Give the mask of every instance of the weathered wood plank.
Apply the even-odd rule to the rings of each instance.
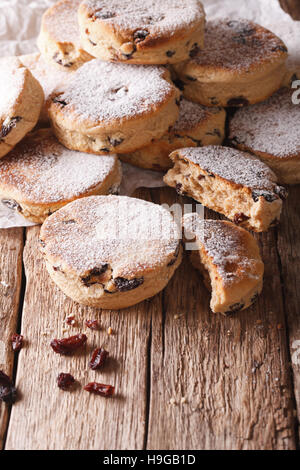
[[[154,312],[152,322],[150,414],[147,447],[153,449],[295,449],[295,438],[291,382],[289,372],[284,313],[275,232],[271,231],[259,237],[266,268],[265,281],[263,294],[255,306],[228,319],[209,312],[209,296],[198,275],[186,259],[164,292],[164,315],[159,311]],[[176,314],[182,316],[176,320]]]
[[[22,332],[29,342],[29,347],[25,349],[19,360],[17,376],[17,385],[23,395],[22,399],[13,406],[7,438],[6,449],[142,449],[145,437],[147,382],[147,356],[152,312],[161,310],[161,304],[159,296],[150,301],[120,312],[102,311],[77,305],[67,298],[54,286],[45,270],[38,248],[38,240],[39,228],[33,227],[28,230],[24,258],[27,281],[22,321]],[[88,339],[87,351],[72,357],[62,357],[54,353],[49,345],[51,339],[80,332],[86,332]],[[93,348],[104,344],[112,356],[103,372],[94,372],[88,369],[89,356]],[[116,389],[116,397],[109,399],[90,395],[82,389],[85,384],[93,380],[114,385]],[[81,384],[72,392],[63,392],[56,387],[56,378],[59,372],[70,372]],[[101,331],[93,332],[84,327],[84,320],[97,317],[101,325]],[[64,332],[66,315],[74,313],[78,323],[78,327],[67,327],[71,331]],[[107,330],[110,325],[115,333],[108,337]]]
[[[300,429],[299,425],[300,419],[300,292],[299,288],[300,282],[300,229],[300,214],[299,209],[300,185],[289,187],[289,196],[286,202],[282,217],[281,228],[278,233],[278,249],[281,260],[284,298],[287,317],[288,336],[295,394],[295,398],[297,405],[298,427],[299,437],[300,439]]]
[[[14,358],[14,354],[11,349],[10,340],[11,335],[16,332],[17,327],[21,284],[22,280],[22,262],[23,240],[23,228],[15,229],[0,229],[0,244],[1,248],[0,253],[0,370],[2,370],[11,377],[13,372]],[[0,450],[3,446],[3,443],[7,428],[9,415],[9,407],[0,401]]]

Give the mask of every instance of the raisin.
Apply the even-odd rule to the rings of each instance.
[[[209,98],[212,105],[217,106],[219,103],[216,97],[211,97]]]
[[[146,30],[137,30],[134,34],[133,38],[136,43],[139,43],[145,40],[146,38],[150,33]]]
[[[96,12],[94,16],[98,19],[103,19],[101,20],[109,19],[115,17],[115,13],[114,13],[110,11],[103,12],[99,11],[97,12]]]
[[[197,79],[191,76],[187,75],[186,78],[188,80],[193,82],[197,81]]]
[[[221,138],[221,133],[218,129],[214,129],[214,130],[215,131],[206,133],[206,135],[217,136]]]
[[[230,315],[239,311],[242,310],[245,305],[242,303],[238,303],[231,305],[229,311],[225,312],[225,315]]]
[[[92,393],[105,397],[109,397],[113,396],[115,391],[115,387],[112,386],[94,382],[91,382],[84,387],[84,390],[89,391],[87,392]]]
[[[4,372],[0,370],[0,400],[1,400],[6,403],[11,404],[15,402],[16,400],[17,392],[10,379]]]
[[[204,170],[207,174],[209,177],[215,178],[215,175],[207,169],[204,169]]]
[[[227,102],[227,106],[232,107],[238,107],[245,106],[249,105],[249,100],[242,96],[238,97],[234,97],[228,100]]]
[[[7,207],[12,210],[17,210],[18,212],[22,212],[22,208],[21,207],[15,200],[3,199],[0,201]]]
[[[84,285],[88,287],[92,285],[98,283],[96,282],[100,280],[94,279],[100,276],[104,273],[105,273],[108,268],[108,264],[105,264],[99,268],[94,268],[94,269],[90,271],[89,275],[84,277],[81,279]]]
[[[87,320],[86,319],[85,324],[89,329],[95,330],[99,330],[100,328],[100,326],[97,320]]]
[[[80,348],[86,343],[87,339],[87,338],[85,334],[77,334],[77,335],[67,338],[60,339],[56,339],[52,340],[50,344],[53,350],[57,353],[63,355],[67,355],[72,353]]]
[[[174,258],[166,265],[169,267],[173,265],[174,265],[178,258],[180,250],[181,243],[179,243],[175,251],[174,256]]]
[[[249,219],[249,217],[242,213],[236,213],[234,217],[234,223],[238,225],[239,224],[240,224]]]
[[[54,97],[52,101],[55,103],[60,104],[61,104],[62,107],[67,106],[67,102],[63,100],[60,100],[59,97]]]
[[[173,57],[171,56],[175,55],[176,51],[173,51],[169,50],[166,52],[166,56],[169,57]]]
[[[44,249],[46,245],[46,244],[43,240],[39,239],[39,243]]]
[[[283,200],[285,200],[288,196],[288,190],[284,187],[280,186],[276,186],[275,189],[275,193]]]
[[[277,45],[279,46],[276,46],[273,48],[272,49],[273,52],[279,51],[284,52],[288,52],[288,50],[286,46],[282,45]]]
[[[180,90],[183,91],[185,86],[185,83],[181,80],[177,78],[178,79],[174,79],[173,82],[176,87]]]
[[[193,138],[189,136],[186,136],[193,141],[196,145],[197,146],[199,147],[202,146],[202,141],[198,139]]]
[[[189,54],[190,58],[194,58],[200,51],[200,49],[197,43],[194,43],[192,49],[191,49]]]
[[[182,194],[181,187],[182,189],[182,185],[181,183],[177,183],[175,187],[177,194],[181,195]]]
[[[0,132],[0,138],[3,138],[7,136],[21,119],[23,119],[19,116],[15,116],[17,117],[12,117],[7,124],[6,123],[5,125],[6,119],[2,125]]]
[[[264,198],[267,202],[271,203],[278,199],[278,196],[274,193],[261,193],[253,191],[252,194],[252,199],[256,202],[258,201],[260,197],[264,197]]]
[[[110,149],[106,148],[101,148],[100,151],[102,152],[109,153],[110,151]]]
[[[53,266],[53,270],[56,272],[62,272],[61,267],[59,266]]]
[[[93,352],[89,366],[92,370],[97,370],[101,368],[104,364],[106,360],[109,355],[108,351],[102,348],[96,348]]]
[[[201,175],[197,175],[199,176],[197,177],[199,181],[205,178],[205,175],[199,174]]]
[[[109,136],[108,140],[110,144],[114,147],[118,146],[125,140],[122,138],[118,138],[120,139],[114,138],[110,138]]]
[[[144,282],[144,278],[142,277],[140,278],[128,279],[120,277],[118,277],[114,279],[114,282],[118,290],[121,292],[132,290],[140,286]]]
[[[89,42],[94,46],[98,45],[94,42],[89,38],[88,37]]]
[[[57,378],[57,384],[59,388],[65,391],[69,390],[74,384],[75,383],[75,379],[74,378],[71,374],[67,373],[60,373]]]
[[[24,342],[23,339],[24,341],[23,335],[15,334],[13,334],[11,338],[12,348],[14,352],[17,352],[21,350],[23,346]]]
[[[76,321],[75,320],[75,315],[69,315],[66,320],[66,324],[71,326],[75,325]]]
[[[71,219],[69,220],[63,221],[64,224],[67,225],[75,224],[77,222],[73,219]]]

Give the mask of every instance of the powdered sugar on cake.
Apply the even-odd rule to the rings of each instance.
[[[278,60],[278,56],[281,55],[285,47],[282,41],[271,32],[252,22],[244,19],[229,19],[208,21],[206,26],[204,50],[203,48],[196,57],[192,59],[192,62],[202,66],[215,68],[219,67],[236,70],[236,72],[249,70],[253,64],[262,63],[267,60]]]
[[[36,203],[49,203],[63,201],[77,197],[103,182],[116,166],[117,156],[98,156],[69,150],[64,147],[52,136],[39,132],[33,137],[29,137],[15,148],[12,152],[0,160],[0,175],[1,187],[5,190],[6,185],[19,193],[21,198]]]
[[[60,42],[69,42],[75,44],[76,46],[80,46],[80,36],[78,20],[78,8],[82,0],[62,0],[54,5],[52,8],[47,11],[43,21],[48,32],[52,35],[54,39]]]
[[[184,226],[186,233],[196,237],[197,241],[201,243],[204,249],[213,262],[217,267],[220,274],[224,282],[228,284],[235,282],[242,277],[243,273],[249,276],[251,272],[253,277],[253,269],[257,260],[253,260],[249,255],[244,234],[241,230],[232,224],[216,220],[203,220],[198,215],[190,213],[184,217]]]
[[[204,11],[200,0],[146,0],[142,1],[138,0],[86,0],[82,3],[88,8],[89,13],[95,17],[114,25],[119,28],[132,33],[138,29],[146,28],[149,33],[157,35],[162,34],[168,34],[173,35],[176,30],[182,30],[190,27],[204,19]]]
[[[189,160],[198,165],[204,170],[217,176],[221,177],[234,183],[248,187],[252,189],[263,190],[274,190],[277,178],[271,169],[256,157],[245,152],[226,147],[218,146],[209,146],[198,148],[185,148],[178,151],[179,156]]]
[[[13,117],[13,109],[25,85],[25,77],[26,69],[22,67],[20,63],[17,59],[13,58],[2,58],[0,65],[0,91],[1,89],[0,98],[0,119],[4,120],[9,117]]]
[[[149,112],[156,106],[162,103],[174,93],[174,87],[164,78],[166,71],[163,67],[129,65],[109,63],[98,60],[92,60],[81,67],[74,75],[66,91],[58,96],[57,100],[66,103],[62,108],[64,115],[70,113],[80,121],[91,120],[96,123],[116,119],[126,119]]]
[[[179,117],[172,129],[174,132],[178,131],[189,130],[194,128],[210,114],[210,108],[205,107],[196,103],[191,102],[184,99],[180,102],[179,113]]]
[[[230,125],[230,138],[237,142],[246,146],[255,151],[264,152],[280,158],[290,157],[294,156],[299,157],[300,153],[300,105],[293,104],[291,93],[288,89],[282,89],[264,102],[251,106],[239,109],[233,118]]]
[[[159,205],[133,198],[110,196],[94,196],[75,201],[57,212],[45,222],[42,231],[42,238],[46,245],[46,254],[60,260],[63,266],[66,265],[80,273],[108,264],[113,270],[113,277],[137,275],[139,271],[144,271],[169,262],[172,258],[177,249],[181,232],[174,223],[171,213]]]

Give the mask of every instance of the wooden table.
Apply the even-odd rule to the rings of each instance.
[[[253,307],[230,318],[212,314],[209,310],[209,295],[197,273],[186,258],[165,290],[149,301],[119,312],[97,310],[77,305],[63,295],[50,281],[38,248],[39,227],[0,230],[0,369],[15,377],[20,399],[11,409],[0,403],[0,445],[7,449],[284,449],[296,449],[299,443],[300,395],[300,288],[300,214],[299,210],[300,186],[294,186],[285,205],[281,225],[258,237],[266,269],[263,293]],[[68,359],[55,354],[49,346],[51,339],[81,332],[88,334],[88,344],[85,351]],[[112,356],[102,372],[94,372],[87,369],[91,349],[104,343]],[[116,396],[111,399],[92,396],[83,390],[83,385],[93,380],[116,385]],[[181,201],[169,187],[159,190],[138,190],[138,196],[157,203]],[[80,382],[73,392],[63,392],[56,387],[56,378],[59,372],[71,372]],[[21,331],[26,339],[26,345],[17,358],[11,351],[9,339],[14,331]],[[84,320],[98,317],[102,330],[93,332],[84,326]],[[76,316],[77,326],[66,326],[65,319],[71,313]],[[114,334],[109,336],[106,331],[111,325]],[[206,210],[206,218],[217,216]]]

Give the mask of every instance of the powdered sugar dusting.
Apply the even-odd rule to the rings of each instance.
[[[228,18],[223,20],[208,21],[206,26],[205,37],[205,46],[196,57],[192,59],[192,62],[202,66],[221,67],[245,72],[250,69],[253,64],[262,63],[266,61],[278,60],[278,56],[282,55],[282,51],[285,47],[283,42],[271,32],[252,22],[245,19],[232,19]]]
[[[245,234],[233,224],[218,220],[207,220],[201,219],[197,214],[187,214],[184,218],[184,227],[187,232],[196,237],[197,241],[201,243],[208,256],[212,258],[212,262],[216,265],[221,276],[224,282],[228,285],[235,282],[241,278],[243,274],[254,276],[253,272],[258,260],[250,257],[248,248],[246,242]]]
[[[230,125],[230,138],[235,142],[240,143],[245,145],[254,151],[264,152],[280,158],[295,156],[299,157],[300,153],[300,105],[293,104],[292,99],[292,93],[287,89],[282,89],[264,102],[251,106],[239,109],[234,116]]]
[[[86,0],[82,3],[87,6],[90,13],[95,15],[95,17],[112,24],[127,31],[133,32],[138,29],[142,29],[146,28],[148,32],[156,35],[169,33],[172,36],[176,30],[180,30],[191,27],[204,19],[204,11],[200,0],[142,0]]]
[[[66,43],[68,42],[80,47],[80,36],[78,20],[78,8],[82,0],[61,0],[52,7],[48,9],[43,19],[43,24],[46,29],[55,40],[59,42]]]
[[[277,178],[271,169],[256,157],[245,152],[230,148],[221,146],[208,146],[199,148],[190,148],[180,149],[178,152],[180,156],[189,160],[198,165],[205,171],[212,173],[237,184],[245,186],[252,189],[263,190],[274,190],[276,185]]]
[[[195,127],[202,121],[212,112],[210,108],[183,99],[180,104],[179,111],[179,117],[174,126],[173,127],[173,131],[180,131],[193,129]],[[213,111],[216,109],[215,107]]]
[[[162,103],[167,97],[172,95],[174,88],[164,77],[167,71],[162,67],[117,64],[93,60],[82,66],[79,70],[75,72],[69,85],[65,92],[59,95],[59,100],[67,103],[62,109],[63,114],[75,113],[77,120],[82,121],[88,119],[99,122],[130,118],[151,111],[155,105]]]
[[[117,165],[117,156],[98,156],[69,150],[62,146],[49,131],[39,131],[26,139],[9,154],[0,160],[0,176],[1,186],[5,191],[5,186],[11,187],[20,194],[21,198],[36,203],[50,203],[68,200],[80,196],[97,185],[101,184]]]
[[[138,276],[138,271],[143,271],[168,262],[178,247],[179,230],[175,224],[170,212],[158,205],[137,199],[123,196],[100,196],[81,199],[66,206],[57,212],[46,221],[42,227],[41,236],[46,245],[46,253],[61,260],[63,266],[68,266],[80,273],[108,264],[113,270],[113,276]],[[75,223],[66,223],[70,220]]]
[[[4,120],[8,117],[12,117],[13,109],[21,93],[25,83],[25,68],[21,66],[20,62],[15,58],[2,58],[0,65],[0,121]]]
[[[41,55],[38,53],[36,54],[32,54],[19,57],[21,61],[26,67],[30,69],[35,78],[39,81],[44,91],[45,99],[46,101],[53,92],[59,92],[63,90],[71,77],[73,72],[66,68],[54,66],[48,62],[45,61]]]

